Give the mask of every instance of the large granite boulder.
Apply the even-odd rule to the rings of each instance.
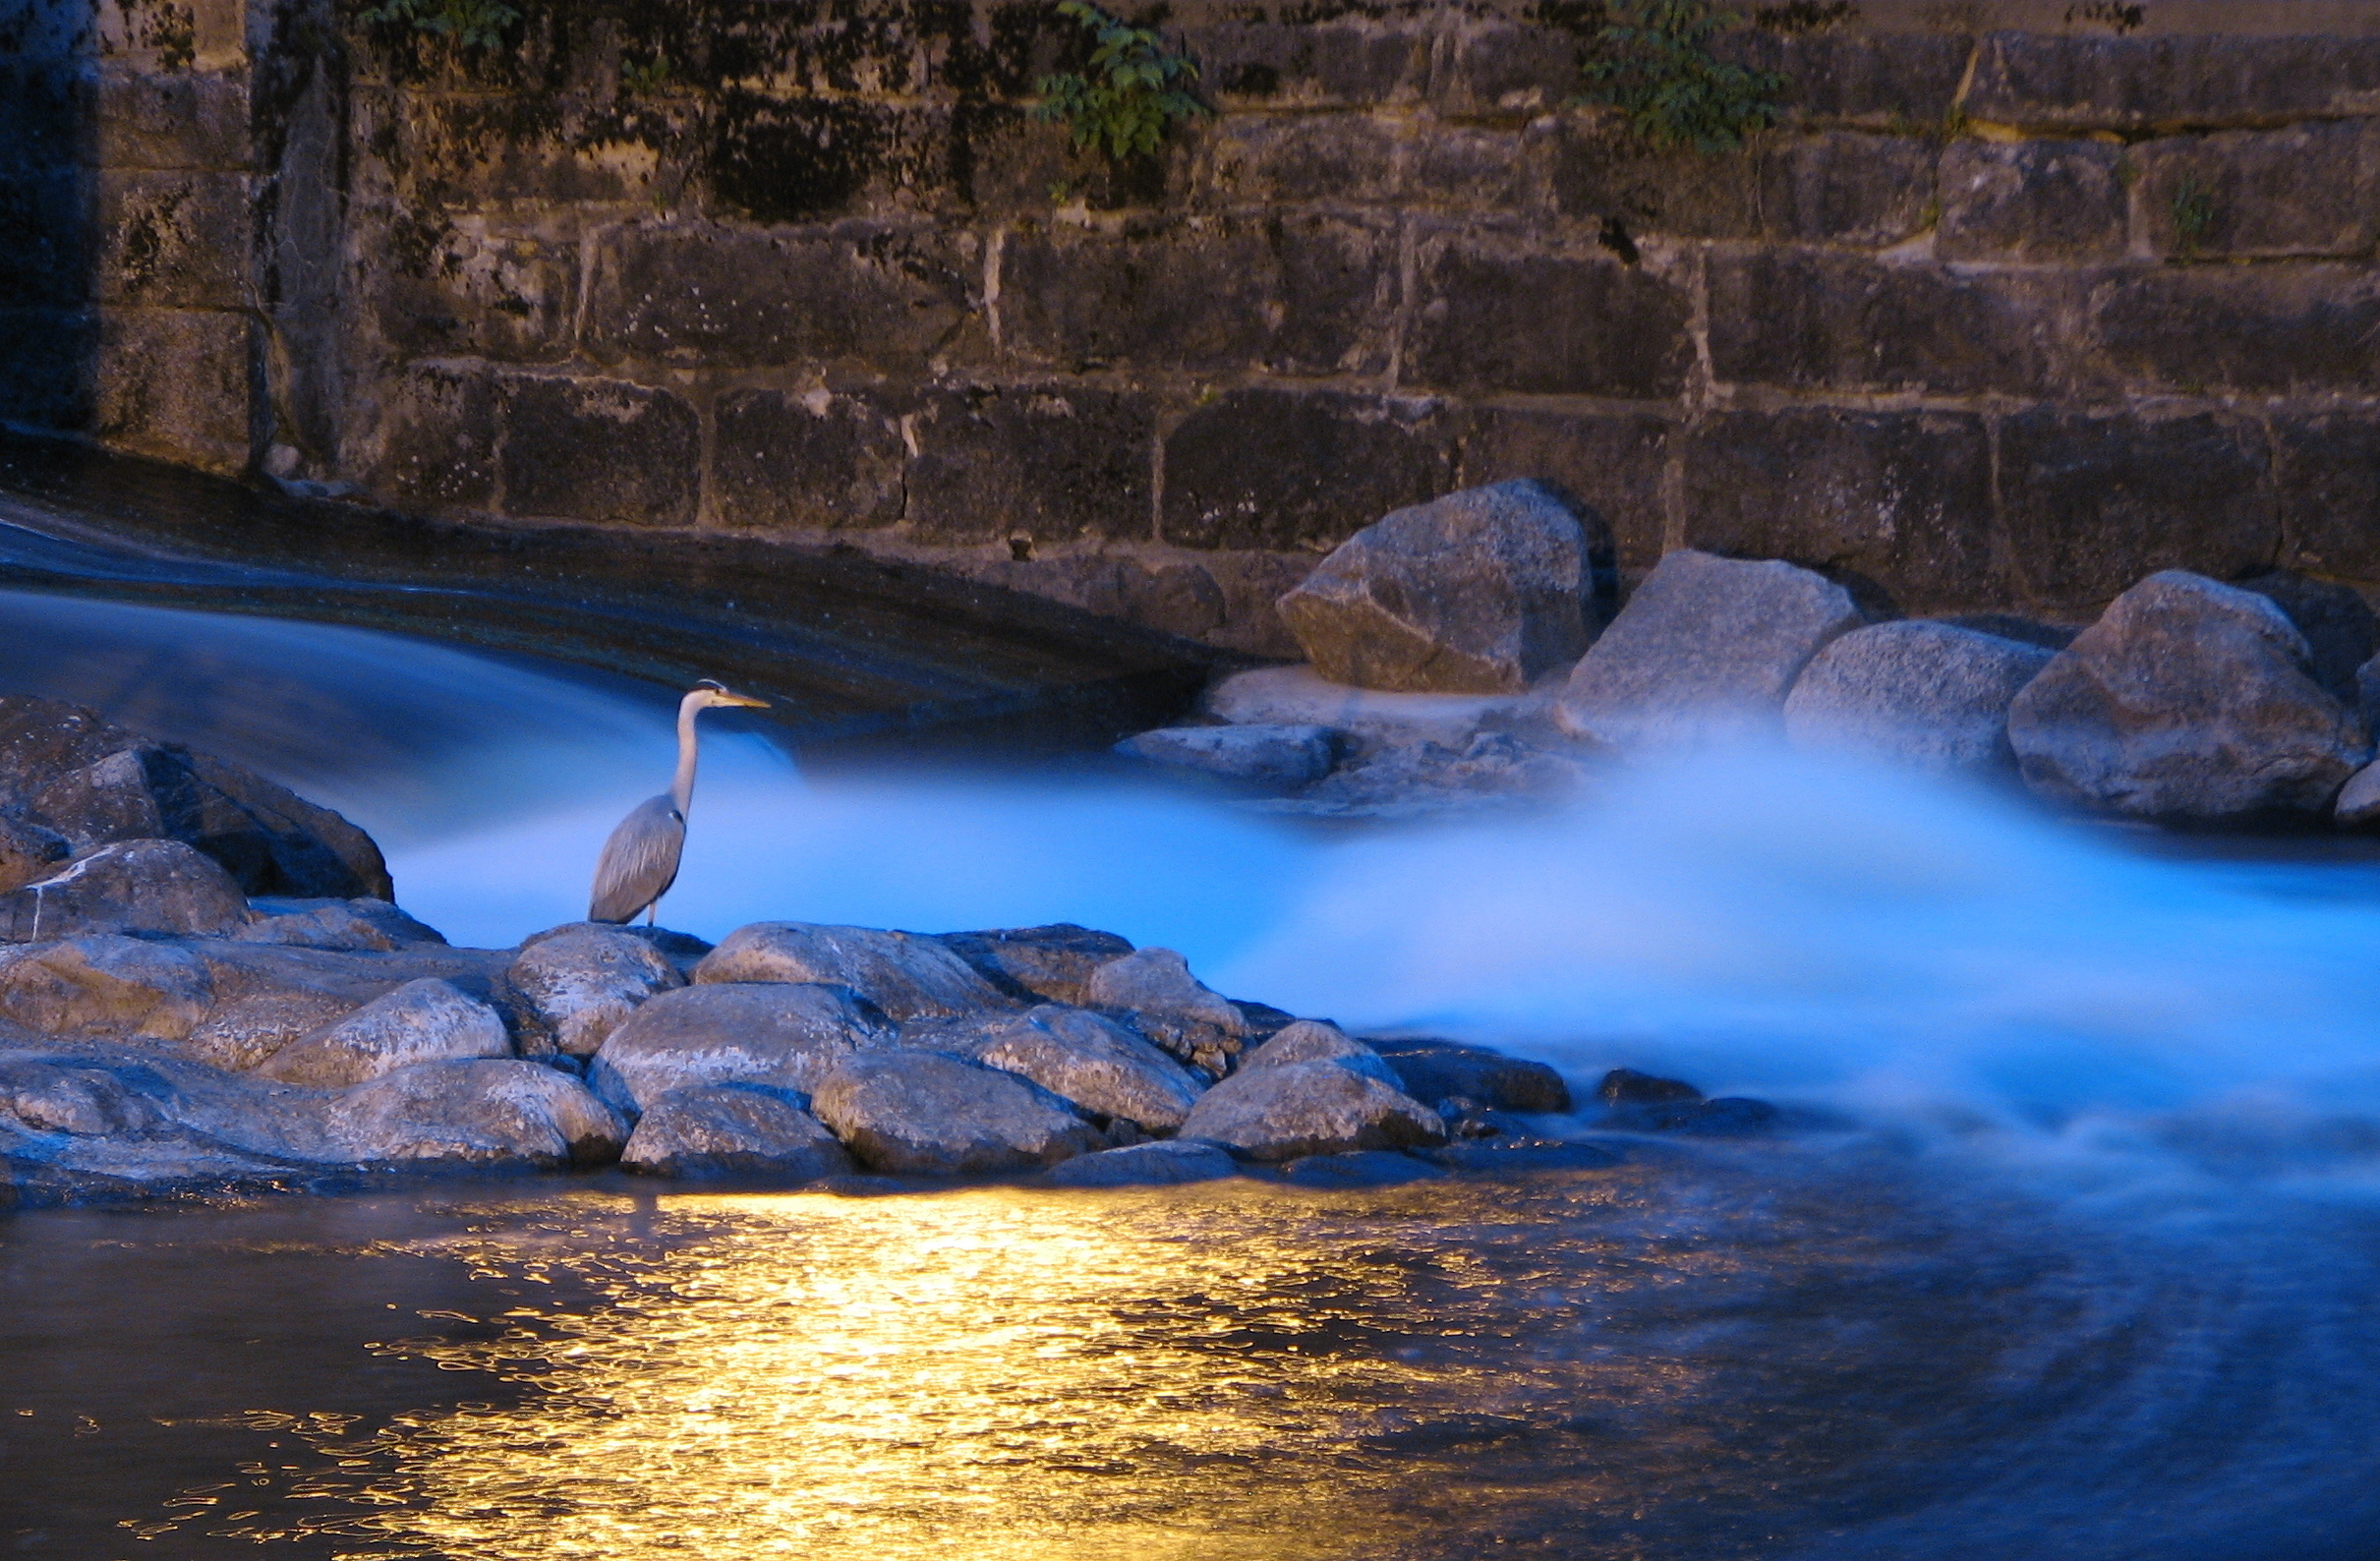
[[[813,982],[845,986],[897,1020],[951,1017],[1017,1006],[941,941],[904,932],[793,922],[762,922],[736,929],[695,967],[696,983]]]
[[[1290,790],[1308,784],[1329,773],[1336,759],[1335,745],[1330,728],[1312,724],[1230,724],[1158,728],[1136,734],[1116,745],[1116,752],[1167,770],[1190,773],[1276,790]]]
[[[1325,1062],[1335,1063],[1397,1089],[1403,1086],[1399,1076],[1373,1048],[1350,1037],[1333,1025],[1322,1021],[1298,1020],[1286,1026],[1243,1058],[1241,1066],[1243,1071]]]
[[[286,1082],[338,1089],[420,1064],[509,1057],[513,1048],[500,1016],[493,1008],[464,994],[446,981],[427,977],[410,981],[360,1008],[327,1028],[278,1049],[256,1070],[261,1075]]]
[[[1169,1130],[1179,1126],[1197,1099],[1199,1088],[1179,1063],[1135,1032],[1100,1014],[1079,1009],[1045,1004],[1027,1013],[983,1024],[944,1048],[994,1069],[1019,1075],[1094,1116],[1129,1121],[1144,1130]]]
[[[252,1071],[282,1051],[312,1035],[331,1029],[369,1001],[344,991],[305,986],[246,993],[221,1001],[182,1039],[181,1050],[195,1059],[230,1071]]]
[[[2359,721],[2313,679],[2305,638],[2266,597],[2181,571],[2163,571],[2125,592],[2015,698],[2010,711],[2009,735],[2028,785],[2055,800],[2134,818],[2201,824],[2327,814],[2348,779],[2370,758],[2370,738]]]
[[[2310,672],[2318,683],[2352,709],[2357,703],[2356,671],[2380,649],[2380,621],[2361,594],[2350,586],[2314,579],[2293,570],[2277,569],[2237,582],[2242,589],[2264,596],[2278,607],[2307,640]]]
[[[2380,763],[2366,765],[2355,773],[2343,787],[2334,808],[2334,820],[2344,828],[2367,828],[2380,823]]]
[[[1133,945],[1122,937],[1067,923],[1028,928],[989,930],[944,934],[937,939],[1007,995],[1028,1003],[1047,1002],[1083,1007],[1091,974],[1100,966],[1133,952]]]
[[[213,982],[203,962],[185,948],[109,933],[37,947],[0,966],[0,1016],[44,1035],[92,1034],[182,1040],[205,1019],[214,1001]]]
[[[243,940],[339,952],[390,952],[424,945],[442,946],[446,941],[442,935],[383,899],[365,896],[345,898],[319,897],[252,896],[249,904],[255,919],[232,935]]]
[[[1048,1173],[1052,1185],[1073,1187],[1110,1187],[1135,1185],[1168,1185],[1228,1179],[1240,1175],[1240,1167],[1229,1152],[1213,1144],[1193,1140],[1168,1139],[1099,1151],[1065,1161]]]
[[[610,924],[578,923],[558,928],[528,941],[500,979],[499,988],[519,1017],[521,1049],[525,1055],[592,1056],[634,1010],[655,995],[686,985],[677,967],[650,943]]]
[[[1554,706],[1555,723],[1573,736],[1622,751],[1674,749],[1781,732],[1785,697],[1802,670],[1829,641],[1860,626],[1863,618],[1846,590],[1812,571],[1779,561],[1745,561],[1682,549],[1663,557],[1575,668]]]
[[[1385,1062],[1408,1094],[1434,1107],[1454,1096],[1493,1110],[1535,1113],[1568,1113],[1572,1108],[1571,1092],[1560,1074],[1544,1064],[1512,1057],[1491,1050],[1433,1038],[1408,1037],[1365,1037],[1365,1043]]]
[[[2050,663],[2055,653],[2045,648],[1934,621],[1905,619],[1845,632],[1818,652],[1796,680],[1783,708],[1787,736],[1798,748],[1858,754],[1939,774],[2005,772],[2016,764],[2007,736],[2007,712],[2017,693]]]
[[[240,887],[215,860],[178,839],[145,838],[102,845],[52,875],[0,896],[0,941],[29,942],[98,933],[218,937],[235,932],[250,920],[250,910]]]
[[[1598,517],[1583,519],[1554,491],[1534,481],[1516,480],[1455,493],[1389,514],[1337,547],[1300,585],[1279,599],[1278,611],[1321,676],[1343,684],[1371,689],[1478,693],[1512,692],[1581,656],[1591,636],[1598,557],[1609,557],[1609,541]]]
[[[828,1129],[788,1096],[766,1088],[733,1083],[696,1085],[665,1093],[640,1117],[620,1158],[624,1170],[677,1178],[755,1176],[803,1181],[849,1174],[854,1168],[847,1154]]]
[[[707,1083],[742,1083],[807,1095],[845,1058],[864,1048],[890,1042],[894,1031],[882,1014],[843,987],[812,983],[713,983],[665,992],[642,1005],[608,1037],[590,1069],[590,1081],[605,1099],[623,1110],[637,1113],[672,1091]]]
[[[344,1092],[329,1106],[327,1127],[347,1159],[367,1163],[430,1162],[468,1166],[516,1166],[545,1169],[607,1164],[618,1158],[628,1134],[624,1123],[579,1081],[548,1066],[517,1058],[419,1063],[374,1078]]]
[[[1193,1063],[1220,1076],[1249,1032],[1247,1017],[1240,1008],[1195,980],[1184,956],[1171,949],[1147,948],[1098,966],[1085,985],[1086,1005],[1125,1013],[1140,1033],[1180,1059]]]
[[[812,1110],[868,1169],[895,1174],[942,1176],[1038,1170],[1103,1147],[1107,1141],[1062,1100],[1022,1078],[942,1053],[889,1048],[858,1053],[840,1064],[812,1096]]]
[[[1363,1149],[1403,1149],[1443,1143],[1447,1132],[1442,1118],[1364,1066],[1337,1057],[1243,1069],[1206,1091],[1183,1124],[1178,1136],[1219,1142],[1241,1156],[1261,1161],[1283,1161]]]

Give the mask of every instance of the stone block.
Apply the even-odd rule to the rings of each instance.
[[[1442,39],[1434,53],[1427,94],[1437,113],[1454,116],[1534,117],[1559,108],[1581,89],[1580,41],[1559,29],[1522,25],[1489,16],[1457,24]]]
[[[1963,106],[1976,120],[2035,128],[2143,130],[2178,124],[2209,125],[2270,123],[2278,118],[2362,113],[2380,92],[2380,37],[2329,35],[2260,36],[2208,32],[2095,38],[2048,33],[1998,32],[1983,39]]]
[[[136,309],[102,311],[93,383],[95,404],[92,431],[114,447],[229,475],[244,470],[250,457],[252,334],[248,318],[234,313]]]
[[[476,217],[426,236],[425,253],[395,258],[366,270],[372,307],[380,335],[408,357],[478,356],[518,363],[551,362],[569,357],[579,297],[578,246],[532,235],[491,232]]]
[[[946,111],[844,96],[784,97],[733,88],[721,92],[701,126],[700,170],[711,197],[756,222],[774,224],[805,222],[888,206],[947,182],[951,124]]]
[[[103,68],[95,78],[95,148],[98,165],[116,169],[245,170],[253,161],[249,84],[244,74],[205,72],[153,73]]]
[[[181,308],[240,308],[248,302],[248,264],[253,227],[248,177],[237,173],[121,172],[101,171],[94,187],[96,235],[95,291],[106,302]]]
[[[13,307],[74,304],[90,297],[95,241],[88,175],[81,170],[66,169],[0,177],[0,303]]]
[[[1366,106],[1419,99],[1427,84],[1435,28],[1425,22],[1381,24],[1354,18],[1314,23],[1231,22],[1184,27],[1182,43],[1202,63],[1203,83],[1230,106],[1234,100],[1268,106]]]
[[[1465,410],[1461,418],[1459,487],[1479,487],[1515,478],[1535,478],[1598,511],[1612,530],[1618,567],[1642,571],[1656,563],[1662,550],[1665,516],[1662,486],[1672,427],[1656,415],[1480,406]]]
[[[1936,253],[1945,260],[2049,261],[2117,258],[2126,245],[2128,199],[2122,175],[2122,148],[2096,142],[2052,140],[2000,143],[1961,139],[1943,151],[1939,177],[1941,211]]]
[[[1756,155],[1708,156],[1689,149],[1652,147],[1613,115],[1569,116],[1558,121],[1550,136],[1550,192],[1554,208],[1565,216],[1603,223],[1609,245],[1625,253],[1635,235],[1657,234],[1682,238],[1750,239],[1762,234],[1761,167]]]
[[[700,463],[700,432],[694,409],[672,392],[608,379],[576,379],[522,376],[502,381],[504,435],[500,464],[503,510],[509,515],[655,525],[688,525],[694,520]]]
[[[2293,125],[2287,128],[2155,139],[2137,148],[2140,215],[2146,240],[2159,254],[2234,258],[2368,255],[2380,230],[2380,212],[2374,212],[2375,160],[2380,157],[2380,136],[2367,119]],[[2184,214],[2196,216],[2194,228],[2183,231]]]
[[[906,514],[921,539],[958,543],[999,542],[1020,535],[1040,544],[1089,537],[1147,537],[1151,522],[1151,468],[1156,423],[1151,405],[1137,394],[1065,386],[1041,390],[1026,387],[933,390],[922,397],[911,427],[916,448],[906,473]]]
[[[648,126],[623,125],[614,115],[610,97],[592,102],[518,89],[473,93],[407,91],[358,93],[355,145],[371,150],[382,176],[410,184],[412,200],[466,207],[511,202],[562,205],[577,203],[651,203],[660,154],[655,145],[673,128],[658,112],[644,111]]]
[[[898,523],[904,510],[903,467],[909,455],[897,417],[871,401],[820,391],[805,394],[750,388],[722,395],[716,414],[714,491],[720,521],[730,526],[818,528],[876,527]]]
[[[2255,392],[2368,392],[2380,385],[2380,359],[2368,345],[2380,331],[2380,273],[2365,265],[2307,263],[2247,266],[2161,267],[2113,273],[2091,289],[2091,329],[2109,372],[2128,384],[2203,394],[2218,388]]]
[[[71,307],[0,308],[0,419],[54,430],[82,430],[91,422],[99,326],[95,315]]]
[[[883,224],[853,224],[774,232],[715,225],[639,225],[613,229],[600,238],[589,306],[587,346],[601,358],[643,357],[725,365],[866,363],[872,369],[924,358],[959,324],[970,307],[967,277],[975,264],[962,251],[973,239]]]
[[[499,416],[499,392],[493,376],[481,368],[418,365],[407,370],[388,395],[379,455],[370,486],[401,503],[435,509],[487,509],[493,504],[496,472],[495,452]]]
[[[2380,417],[2359,411],[2277,417],[2270,420],[2283,539],[2282,563],[2307,572],[2365,581],[2380,581]]]
[[[1959,273],[1930,265],[1882,263],[1859,257],[1815,251],[1770,251],[1712,256],[1709,266],[1709,344],[1713,375],[1722,381],[1845,390],[2041,394],[2055,386],[2061,367],[2059,344],[2071,338],[2077,306],[2062,276],[2016,272]]]
[[[47,174],[88,161],[89,81],[68,61],[13,56],[0,59],[0,172]]]
[[[1199,136],[1192,184],[1198,200],[1220,205],[1323,202],[1385,203],[1397,197],[1399,133],[1395,121],[1359,114],[1332,115],[1225,115]]]
[[[1417,306],[1408,333],[1401,382],[1464,391],[1666,398],[1682,391],[1693,353],[1686,330],[1690,304],[1683,288],[1606,254],[1584,256],[1545,253],[1517,238],[1443,235],[1423,242],[1418,263]]]
[[[1942,122],[1957,101],[1973,48],[1971,38],[1954,32],[1821,31],[1784,34],[1749,28],[1717,39],[1713,52],[1754,67],[1776,71],[1786,79],[1780,99],[1792,117],[1820,120],[1856,120],[1878,125],[1929,124]]]
[[[1764,139],[1755,160],[1761,231],[1768,237],[1874,247],[1891,246],[1920,232],[1936,189],[1932,145],[1917,137],[1831,131],[1796,137]]]
[[[1783,558],[1850,580],[1902,611],[2000,601],[1992,549],[1993,504],[1990,440],[1982,419],[1963,413],[1862,413],[1841,410],[1708,413],[1684,437],[1685,541],[1691,547],[1741,556]]]
[[[1390,227],[1326,216],[1278,215],[1260,219],[1154,220],[1107,232],[1063,225],[1018,229],[1005,243],[1000,263],[1000,332],[1004,346],[1029,360],[1070,370],[1145,365],[1195,372],[1379,373],[1385,369],[1396,287],[1396,238]]]
[[[1229,549],[1326,549],[1390,510],[1422,501],[1452,486],[1453,424],[1436,401],[1378,397],[1345,392],[1251,389],[1228,392],[1186,416],[1165,438],[1161,538],[1184,547]]]
[[[2097,416],[2044,408],[2010,417],[2002,424],[2000,491],[2012,569],[2032,598],[2045,604],[2082,607],[2104,603],[2151,573],[2177,567],[2222,580],[2270,567],[2279,544],[2277,505],[2263,438],[2251,423],[2212,414],[2154,420],[2131,414]]]

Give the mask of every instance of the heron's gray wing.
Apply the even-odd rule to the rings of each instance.
[[[670,797],[662,794],[640,804],[613,830],[601,854],[594,878],[589,917],[590,921],[627,923],[666,893],[678,872],[685,826]]]

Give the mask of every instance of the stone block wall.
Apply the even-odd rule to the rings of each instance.
[[[2016,608],[2071,618],[2160,566],[2232,577],[2280,565],[2380,587],[2380,9],[2326,0],[2140,0],[2136,5],[1843,0],[1768,5],[1727,47],[1786,77],[1786,121],[1733,155],[1654,150],[1577,97],[1594,3],[1290,5],[1182,0],[1165,15],[1217,109],[1148,166],[1115,171],[1030,116],[1036,78],[1080,57],[1080,34],[1041,0],[528,0],[518,42],[487,58],[290,6],[201,0],[193,45],[106,11],[18,72],[66,83],[14,94],[0,222],[82,236],[0,254],[0,357],[80,363],[75,383],[11,372],[1,414],[201,464],[344,488],[401,507],[512,521],[731,529],[914,556],[1249,651],[1287,648],[1269,601],[1356,527],[1451,487],[1530,475],[1564,486],[1611,522],[1624,575],[1684,544],[1824,566],[1902,611]],[[89,0],[19,0],[55,18]]]

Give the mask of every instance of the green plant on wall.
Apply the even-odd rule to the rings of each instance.
[[[521,13],[503,0],[381,0],[360,12],[360,20],[371,25],[394,25],[421,33],[448,39],[465,49],[492,49],[502,43],[504,32],[521,20]]]
[[[1174,124],[1211,112],[1189,90],[1199,77],[1195,63],[1169,48],[1156,30],[1132,27],[1084,0],[1062,0],[1058,10],[1095,35],[1089,74],[1068,73],[1044,77],[1036,86],[1044,100],[1034,111],[1041,120],[1069,125],[1075,149],[1095,148],[1117,163],[1153,155]]]
[[[620,68],[620,80],[623,90],[633,95],[647,95],[666,90],[673,81],[673,67],[666,53],[657,53],[649,63],[640,64],[623,58]]]
[[[1741,22],[1735,15],[1714,12],[1708,0],[1610,0],[1608,19],[1596,37],[1599,55],[1586,66],[1593,84],[1584,99],[1616,107],[1635,131],[1655,145],[1691,147],[1704,153],[1737,149],[1749,133],[1775,124],[1780,111],[1775,99],[1786,84],[1779,74],[1717,59],[1710,49],[1711,39]]]

